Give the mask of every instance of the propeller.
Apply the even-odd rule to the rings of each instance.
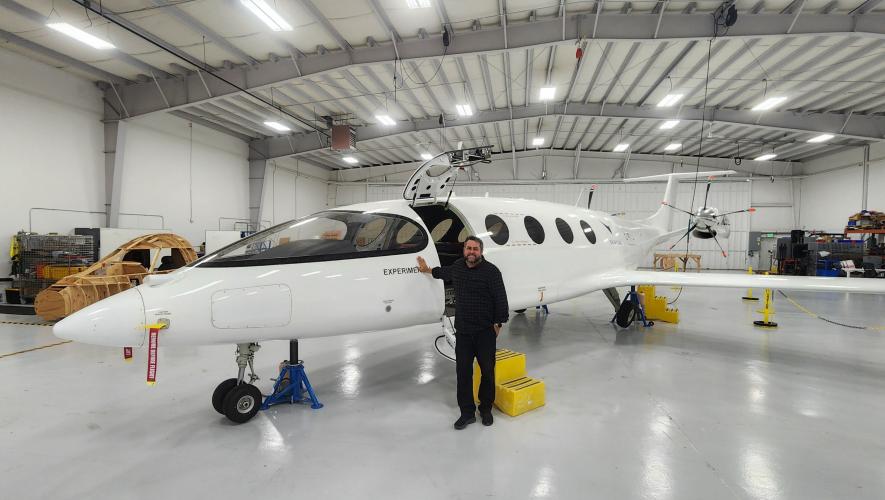
[[[708,178],[702,207],[693,212],[676,207],[666,202],[661,203],[676,211],[689,215],[688,227],[685,233],[670,248],[671,250],[684,239],[686,239],[686,251],[689,247],[692,234],[699,239],[712,239],[720,250],[724,258],[727,254],[717,236],[727,238],[730,234],[730,223],[726,216],[741,213],[754,213],[756,208],[751,208],[720,213],[716,208],[708,206],[709,195],[712,184],[713,176]]]

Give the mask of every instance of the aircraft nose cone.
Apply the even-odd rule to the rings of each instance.
[[[145,309],[141,293],[136,289],[130,289],[109,297],[78,311],[57,323],[53,326],[53,334],[62,339],[97,345],[121,347],[138,347],[144,343],[145,331]]]

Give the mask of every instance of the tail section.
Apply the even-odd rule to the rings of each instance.
[[[679,179],[688,178],[706,177],[727,175],[737,173],[732,170],[724,171],[700,172],[696,173],[692,172],[676,173],[657,175],[643,177],[624,179],[625,183],[657,181],[667,179],[667,183],[664,198],[659,209],[651,216],[640,221],[656,229],[662,234],[666,234],[671,232],[672,221],[675,210],[671,209],[667,205],[675,205],[678,192],[678,185]]]

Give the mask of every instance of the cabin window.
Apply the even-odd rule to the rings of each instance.
[[[431,237],[434,242],[439,242],[447,233],[452,226],[453,222],[454,221],[450,218],[444,219],[438,223],[436,225],[431,231]]]
[[[529,236],[535,244],[539,244],[543,243],[545,239],[545,233],[542,226],[538,220],[531,216],[526,216],[524,219],[525,228]]]
[[[596,244],[596,236],[594,231],[590,225],[581,219],[580,224],[583,232],[588,241],[592,244]]]
[[[556,218],[555,223],[560,235],[565,242],[569,244],[573,243],[574,237],[572,230],[568,223],[564,219],[560,218]]]
[[[489,235],[493,242],[499,245],[505,245],[509,239],[509,229],[503,219],[495,215],[486,215],[485,222],[486,230],[490,233]]]
[[[427,246],[429,240],[426,231],[411,219],[391,214],[369,213],[345,211],[326,211],[276,226],[234,243],[193,263],[192,266],[217,267],[230,267],[266,265],[348,259],[419,252]]]

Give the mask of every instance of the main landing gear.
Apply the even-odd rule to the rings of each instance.
[[[239,368],[238,377],[225,380],[216,387],[212,397],[212,403],[215,410],[224,415],[230,420],[238,424],[247,422],[260,410],[264,410],[275,404],[286,402],[291,403],[310,402],[312,408],[319,409],[323,406],[318,400],[305,374],[303,365],[298,359],[298,340],[290,340],[290,360],[282,362],[280,374],[275,383],[272,394],[264,398],[259,390],[253,383],[259,379],[253,368],[254,355],[261,347],[256,343],[237,344],[236,361]],[[244,381],[247,365],[250,372],[248,383]],[[304,392],[308,392],[308,397],[304,397]]]

